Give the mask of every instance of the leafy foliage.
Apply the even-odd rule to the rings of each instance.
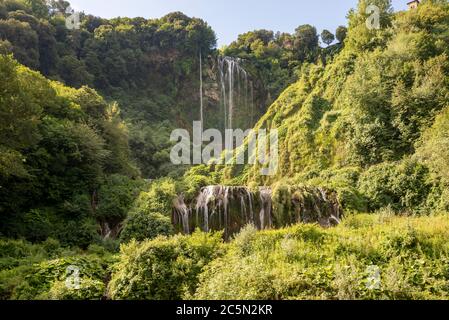
[[[209,234],[196,232],[190,236],[177,236],[170,238],[159,238],[139,244],[135,242],[122,246],[120,260],[115,267],[115,271],[109,286],[108,292],[112,299],[145,300],[151,299],[176,300],[192,294],[196,287],[199,275],[209,262],[221,254],[222,234]]]
[[[96,231],[95,221],[92,221],[92,196],[98,189],[103,196],[105,188],[100,188],[106,176],[116,173],[136,175],[129,157],[129,151],[124,127],[117,116],[108,112],[109,106],[94,90],[84,87],[78,90],[65,87],[59,83],[51,82],[40,75],[20,65],[9,56],[1,55],[0,60],[0,71],[7,81],[2,82],[2,94],[0,106],[3,120],[0,129],[1,141],[0,170],[0,210],[2,217],[0,232],[6,235],[17,236],[24,236],[33,241],[42,241],[50,237],[57,237],[65,244],[87,246],[95,239]],[[112,206],[112,199],[105,196],[105,202],[100,203],[97,219],[117,219],[117,214],[106,208],[106,200]],[[128,203],[113,208],[125,208],[118,216],[123,220],[127,214],[126,209],[134,199],[128,199]],[[125,136],[124,140],[117,139],[116,136]],[[115,192],[110,187],[107,192]],[[114,176],[105,180],[112,180]],[[122,202],[127,200],[117,199]]]
[[[99,221],[108,222],[115,224],[119,223],[125,219],[135,200],[141,187],[143,187],[143,182],[132,180],[125,176],[117,175],[112,175],[107,177],[105,182],[100,187],[97,195],[98,203],[95,208],[94,213],[95,218]]]
[[[449,20],[449,5],[443,1],[423,1],[416,10],[394,13],[388,0],[373,1],[380,9],[380,29],[370,29],[366,27],[368,1],[360,0],[357,10],[350,11],[348,32],[339,27],[339,37],[344,46],[341,51],[323,65],[303,64],[299,74],[299,80],[284,91],[257,124],[255,129],[279,129],[279,169],[277,175],[269,177],[261,176],[257,166],[235,167],[215,170],[221,173],[223,183],[269,185],[286,180],[290,184],[302,183],[329,186],[338,191],[346,209],[364,211],[368,203],[371,211],[390,204],[396,211],[426,211],[435,205],[435,199],[444,195],[446,188],[441,182],[444,177],[444,121],[445,109],[449,103],[448,84],[449,74],[447,48],[441,43],[448,40]],[[365,173],[345,181],[336,177],[353,167]],[[296,31],[309,39],[312,47],[315,32],[310,26],[303,26]],[[430,182],[429,168],[433,176]]]
[[[41,244],[33,244],[20,240],[0,240],[0,300],[13,299],[82,299],[101,299],[105,293],[104,282],[109,273],[107,266],[115,261],[109,253],[103,249],[91,247],[83,253],[79,249],[62,247],[58,241],[53,239],[49,239]],[[66,268],[70,266],[76,266],[80,268],[80,290],[72,290],[66,287],[65,280],[73,274]]]
[[[24,281],[15,289],[13,299],[65,299],[94,299],[98,300],[102,298],[104,286],[103,281],[107,274],[107,260],[102,260],[95,256],[88,257],[64,258],[42,262],[32,267],[31,273],[26,276]],[[80,269],[80,291],[71,290],[65,287],[65,281],[70,274],[69,266],[78,266]]]
[[[324,43],[329,46],[335,39],[335,36],[328,30],[323,30],[323,32],[321,34],[321,38]]]
[[[125,226],[121,233],[120,240],[121,238],[122,243],[127,243],[133,239],[137,241],[143,241],[147,239],[151,240],[159,236],[169,236],[174,233],[173,226],[170,219],[162,214],[154,213],[136,212],[132,212],[128,217],[125,222]]]
[[[448,129],[449,123],[449,108],[446,108],[442,113],[438,115],[433,126],[426,130],[422,138],[418,151],[418,155],[431,169],[433,173],[437,178],[441,178],[445,183],[449,183],[449,171],[447,158],[449,159],[448,149],[449,143]]]
[[[343,224],[333,229],[324,230],[316,226],[300,225],[283,230],[259,232],[253,232],[249,229],[244,230],[231,244],[226,254],[210,263],[200,277],[200,283],[194,297],[198,299],[296,300],[307,299],[317,300],[326,299],[337,300],[360,299],[446,299],[448,278],[447,269],[447,215],[422,218],[399,218],[383,212],[376,215],[358,215],[348,217]],[[376,278],[376,273],[370,270],[379,270],[379,278]]]
[[[335,36],[337,40],[341,43],[343,43],[346,38],[347,34],[347,28],[344,26],[339,26],[336,31],[336,32]]]
[[[424,0],[416,10],[394,13],[389,0],[360,0],[357,9],[349,11],[349,27],[340,26],[334,34],[324,29],[320,40],[330,46],[320,49],[318,31],[311,25],[300,25],[293,34],[257,30],[240,35],[236,41],[217,52],[214,32],[204,21],[175,12],[158,19],[128,18],[105,19],[83,14],[81,30],[68,30],[65,25],[67,1],[0,0],[0,216],[0,236],[25,240],[0,240],[0,299],[101,299],[106,296],[115,299],[448,299],[448,216],[437,212],[449,210],[448,141],[449,106],[449,6],[447,1]],[[255,128],[278,129],[280,157],[277,176],[261,176],[258,166],[220,166],[173,167],[169,162],[169,134],[174,127],[188,128],[197,119],[199,54],[205,59],[204,88],[207,107],[214,105],[213,61],[218,53],[240,58],[253,78],[259,114],[265,113],[264,105],[274,102]],[[292,197],[312,216],[330,208],[319,208],[314,198],[336,196],[347,212],[344,220],[337,228],[323,229],[313,225],[297,225],[284,229],[258,232],[250,225],[226,245],[219,234],[175,235],[170,219],[174,198],[179,195],[191,202],[200,188],[214,184],[261,186],[273,186],[274,219],[282,220],[297,213],[290,207],[281,206],[283,197]],[[374,4],[381,9],[380,29],[366,28],[367,5]],[[81,268],[81,289],[72,290],[64,284],[71,264]],[[380,271],[379,287],[370,288],[371,266]],[[118,245],[122,242],[120,255],[112,256]],[[376,212],[369,215],[351,212]],[[157,180],[144,181],[139,176]]]

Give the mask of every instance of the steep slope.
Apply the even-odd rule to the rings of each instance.
[[[341,47],[340,43],[325,49],[319,48],[319,37],[316,29],[309,25],[299,27],[294,34],[279,34],[266,30],[255,30],[242,35],[228,47],[216,51],[216,34],[205,21],[177,12],[170,13],[158,19],[132,18],[123,17],[108,19],[81,13],[79,28],[67,27],[67,20],[71,15],[68,1],[22,0],[0,0],[0,53],[12,54],[22,64],[41,73],[46,77],[76,88],[87,85],[99,91],[107,100],[118,102],[130,133],[130,145],[133,158],[145,178],[156,178],[168,175],[176,177],[182,174],[182,168],[171,165],[169,157],[171,145],[169,139],[171,131],[176,128],[191,129],[193,121],[200,121],[200,104],[205,111],[205,127],[222,129],[225,125],[223,95],[229,99],[229,91],[235,91],[231,108],[234,112],[232,124],[243,129],[251,128],[266,111],[268,106],[288,84],[296,79],[296,68],[306,61],[326,58]],[[224,94],[221,79],[233,88]],[[200,96],[200,72],[202,77],[203,89]],[[216,59],[222,55],[231,57],[228,59]],[[225,60],[239,63],[223,64]],[[235,67],[242,64],[245,71]],[[223,66],[227,71],[231,76],[223,73]]]
[[[269,109],[265,116],[257,123],[256,129],[279,129],[279,170],[275,176],[261,176],[259,166],[236,166],[222,168],[224,182],[233,185],[289,185],[302,183],[327,186],[338,190],[346,208],[362,210],[373,209],[389,205],[401,210],[408,209],[413,210],[446,207],[438,198],[442,190],[446,189],[439,176],[430,177],[428,166],[415,151],[420,144],[422,135],[433,123],[436,116],[449,106],[449,7],[446,1],[424,1],[417,10],[395,13],[390,10],[390,1],[375,1],[381,9],[381,29],[368,29],[365,22],[369,15],[364,14],[368,2],[361,0],[357,11],[351,12],[349,16],[349,30],[343,51],[328,65],[310,65],[303,67],[300,80],[288,88]]]

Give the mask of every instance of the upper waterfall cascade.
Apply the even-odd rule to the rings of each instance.
[[[251,123],[252,125],[254,114],[254,90],[253,83],[250,79],[249,73],[242,66],[243,61],[238,58],[224,56],[220,56],[217,61],[219,73],[219,81],[221,93],[221,102],[224,112],[224,129],[234,129],[235,123],[235,115],[238,108],[242,108],[245,110],[250,110]]]

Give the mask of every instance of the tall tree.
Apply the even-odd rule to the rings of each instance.
[[[328,46],[333,42],[334,42],[335,38],[334,34],[332,34],[328,29],[327,31],[326,29],[322,31],[321,36],[322,41]]]
[[[294,44],[295,50],[299,60],[303,61],[305,60],[312,61],[316,55],[317,50],[319,46],[319,37],[316,28],[310,25],[306,24],[307,25],[302,25],[298,27],[295,31],[295,37]]]
[[[339,26],[336,31],[336,39],[340,42],[338,43],[343,43],[346,38],[347,34],[347,28],[344,26]]]
[[[67,9],[70,7],[70,3],[68,1],[60,0],[50,0],[49,3],[49,7],[51,12],[55,14],[61,13],[59,14],[65,14],[67,13]]]
[[[27,5],[31,8],[32,13],[37,17],[42,18],[47,18],[49,14],[49,8],[46,0],[26,0]]]

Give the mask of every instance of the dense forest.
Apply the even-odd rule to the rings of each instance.
[[[158,19],[130,18],[105,19],[81,13],[79,30],[66,27],[70,4],[66,1],[22,0],[0,0],[0,299],[420,299],[447,299],[449,295],[449,160],[449,4],[444,0],[423,0],[416,9],[394,13],[389,0],[362,0],[348,14],[348,25],[331,32],[300,24],[293,34],[261,30],[248,31],[226,47],[217,49],[216,34],[205,21],[175,12]],[[170,163],[171,131],[179,127],[191,132],[193,122],[202,119],[205,106],[205,126],[224,130],[235,125],[247,128],[279,130],[279,167],[275,176],[260,175],[261,165],[216,164],[189,166]],[[380,7],[380,28],[370,29],[366,25],[368,4]],[[79,267],[80,285],[77,289],[67,285],[70,267]],[[369,285],[370,267],[376,266],[381,274],[378,286]],[[248,138],[236,153],[249,150]]]

